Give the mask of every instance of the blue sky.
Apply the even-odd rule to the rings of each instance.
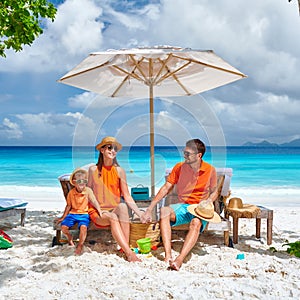
[[[0,145],[94,145],[105,135],[115,135],[125,145],[148,144],[148,105],[146,99],[125,100],[119,99],[110,99],[58,83],[57,80],[92,52],[142,46],[169,45],[206,50],[210,49],[249,77],[244,79],[188,99],[158,99],[155,103],[155,122],[156,144],[182,144],[191,137],[198,137],[213,145],[240,145],[248,141],[257,142],[264,140],[277,143],[283,143],[300,137],[299,127],[300,105],[299,73],[300,67],[300,20],[296,1],[255,0],[251,1],[238,0],[214,1],[190,0],[140,1],[69,0],[65,1],[52,1],[59,7],[55,22],[47,22],[43,33],[31,47],[25,47],[21,53],[7,52],[7,58],[0,58]]]

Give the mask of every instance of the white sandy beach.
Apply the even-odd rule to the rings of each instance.
[[[210,232],[203,234],[179,272],[168,270],[163,260],[163,247],[151,252],[152,256],[139,254],[142,263],[128,263],[117,249],[108,231],[98,231],[88,236],[83,255],[74,257],[74,249],[66,245],[51,247],[52,238],[56,234],[51,225],[54,218],[60,216],[65,204],[61,189],[44,190],[45,198],[38,187],[35,191],[30,188],[20,188],[15,190],[5,189],[3,197],[20,197],[28,201],[25,228],[19,225],[20,217],[0,219],[0,228],[10,235],[14,242],[13,248],[0,251],[0,299],[173,299],[300,299],[300,259],[286,253],[287,247],[282,246],[287,239],[290,243],[300,239],[299,218],[300,212],[299,193],[289,192],[285,199],[280,197],[274,199],[274,195],[257,199],[257,193],[264,195],[263,191],[252,192],[247,195],[246,190],[236,190],[246,203],[264,205],[274,210],[273,241],[272,247],[276,248],[278,252],[272,253],[266,243],[266,220],[262,220],[262,236],[259,240],[255,238],[255,219],[240,219],[239,242],[232,248],[224,246],[222,234]],[[174,257],[182,244],[182,234],[174,236]],[[245,259],[239,260],[235,258],[240,253],[244,253]],[[96,244],[90,245],[88,240],[95,240]]]

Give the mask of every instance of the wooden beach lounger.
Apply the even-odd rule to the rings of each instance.
[[[21,226],[24,226],[25,222],[26,211],[26,207],[25,206],[29,203],[22,201],[24,200],[13,198],[0,198],[0,219],[18,215],[20,214],[21,219],[21,223],[20,221]]]
[[[218,178],[218,182],[219,198],[215,202],[215,210],[220,214],[222,211],[224,206],[224,202],[230,193],[230,179],[232,175],[232,169],[227,168],[225,169],[217,169]],[[224,244],[228,246],[230,245],[230,240],[229,233],[231,229],[231,224],[229,220],[222,218],[222,222],[218,224],[209,223],[206,230],[220,231],[224,233]],[[167,197],[161,201],[163,203],[159,203],[157,209],[154,214],[158,217],[159,208],[164,205],[168,205],[177,201],[176,187],[167,195]],[[66,200],[68,194],[72,187],[72,186],[69,182],[69,178],[70,174],[65,174],[58,178],[60,182],[64,195]],[[53,223],[53,227],[56,231],[56,235],[53,239],[52,246],[59,245],[61,244],[61,229],[60,224]],[[136,201],[137,205],[142,209],[150,204],[151,198],[147,201]],[[109,229],[109,226],[101,228],[97,227],[91,222],[88,230],[96,230]],[[132,224],[135,229],[139,224],[144,226],[146,225],[140,223],[133,220],[135,216],[132,216]],[[187,230],[188,226],[179,226],[174,228],[174,230]],[[168,175],[169,170],[167,170],[165,175]],[[155,236],[156,234],[157,227],[155,229]],[[70,229],[77,229],[75,227]],[[133,238],[130,239],[133,241]]]

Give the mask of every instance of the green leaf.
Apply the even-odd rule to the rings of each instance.
[[[5,57],[5,50],[10,49],[10,48],[16,51],[22,50],[24,45],[31,45],[38,35],[43,34],[43,29],[40,24],[41,19],[50,19],[53,23],[57,10],[54,5],[46,0],[0,0],[0,56]]]
[[[300,257],[300,241],[298,241],[290,243],[287,241],[288,243],[283,244],[282,246],[289,246],[286,251],[291,255],[293,255],[297,257]]]

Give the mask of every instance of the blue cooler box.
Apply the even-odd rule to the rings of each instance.
[[[142,185],[138,185],[138,186],[131,188],[131,195],[134,200],[139,201],[144,201],[149,200],[149,188]]]

